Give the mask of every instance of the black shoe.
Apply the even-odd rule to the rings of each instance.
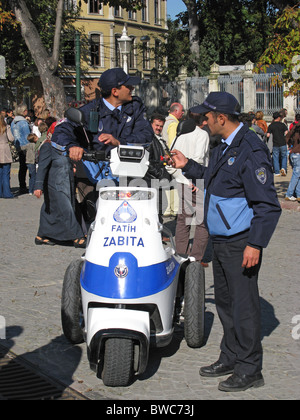
[[[56,243],[47,238],[40,237],[36,236],[38,237],[35,237],[35,244],[38,245],[47,245],[54,246],[55,244]]]
[[[218,388],[220,391],[231,392],[235,392],[244,391],[252,387],[257,388],[263,386],[264,386],[264,381],[263,377],[261,373],[258,373],[252,376],[246,375],[239,376],[235,373],[232,375],[224,381],[220,382]]]
[[[209,366],[201,367],[199,373],[201,376],[208,377],[217,377],[227,375],[233,373],[234,369],[234,366],[226,366],[220,362],[218,361]]]
[[[26,188],[19,188],[18,195],[20,195],[27,194],[29,191],[29,189],[25,187]]]
[[[82,237],[82,238],[75,239],[73,242],[75,248],[86,248],[87,239],[86,237]]]

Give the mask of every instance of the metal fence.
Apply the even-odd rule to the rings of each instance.
[[[207,96],[209,92],[209,82],[207,77],[201,77],[199,78],[187,78],[186,81],[186,86],[187,100],[188,106],[189,108],[197,105],[203,102]]]
[[[285,102],[284,103],[283,87],[279,87],[274,83],[273,78],[276,77],[280,78],[281,74],[256,74],[252,76],[250,85],[252,90],[251,95],[253,99],[250,106],[249,92],[245,88],[245,78],[243,74],[218,75],[217,82],[214,89],[216,90],[229,92],[235,96],[241,104],[242,112],[251,110],[255,112],[259,110],[263,111],[265,116],[271,116],[274,112],[284,108]],[[188,77],[177,82],[164,82],[159,80],[155,82],[147,80],[143,80],[141,87],[138,89],[138,93],[142,98],[148,110],[159,109],[166,112],[171,103],[176,102],[182,102],[186,109],[190,108],[198,104],[202,103],[209,93],[211,88],[209,77],[193,78]],[[296,113],[300,106],[300,94],[298,94],[297,101],[295,101],[294,112]],[[153,95],[153,88],[154,84],[157,94]]]
[[[275,112],[283,108],[284,99],[283,92],[283,87],[279,87],[278,85],[273,82],[273,78],[281,78],[281,74],[277,74],[255,74],[253,80],[254,80],[256,96],[256,107],[255,111],[259,110],[263,111],[264,115],[271,115]]]
[[[218,80],[219,86],[219,90],[222,92],[226,92],[230,93],[234,96],[236,97],[239,102],[240,103],[242,112],[243,112],[245,108],[244,99],[244,81],[242,76],[240,75],[225,75],[223,76],[219,76]]]
[[[250,77],[246,72],[242,72],[230,74],[217,74],[214,85],[211,84],[212,79],[210,76],[197,78],[193,77],[183,77],[175,81],[170,81],[159,79],[150,80],[146,79],[136,88],[136,94],[141,97],[145,104],[148,115],[158,110],[163,113],[167,113],[170,106],[173,102],[181,102],[187,110],[188,109],[203,102],[211,90],[227,91],[235,96],[239,101],[243,111],[256,111],[261,110],[266,117],[271,117],[274,112],[286,107],[286,103],[287,99],[284,98],[283,87],[279,87],[273,81],[274,77],[281,77],[281,73],[265,74],[252,74],[250,70]],[[12,97],[8,95],[3,86],[0,85],[0,107],[12,107],[13,103]],[[300,113],[300,91],[289,105],[290,115],[294,113]],[[27,103],[30,99],[30,92],[29,89],[24,100]],[[71,94],[67,90],[65,94]],[[16,94],[16,88],[14,94]]]

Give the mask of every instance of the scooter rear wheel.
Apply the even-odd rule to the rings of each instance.
[[[84,342],[83,328],[83,315],[80,282],[80,275],[83,263],[83,260],[74,260],[68,267],[65,274],[63,284],[61,306],[61,314],[62,326],[64,334],[69,341],[74,344],[78,344]]]
[[[185,275],[184,298],[184,335],[188,346],[192,348],[198,348],[202,346],[204,342],[205,310],[205,276],[203,268],[199,262],[191,262],[187,267]]]
[[[133,366],[133,352],[134,348],[132,339],[118,338],[110,338],[106,340],[105,345],[103,367],[101,377],[105,386],[115,387],[128,386],[132,379],[134,373]]]

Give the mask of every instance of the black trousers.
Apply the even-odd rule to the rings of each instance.
[[[261,371],[262,365],[261,324],[260,307],[258,287],[258,273],[260,268],[261,262],[255,267],[248,269],[242,268],[243,254],[244,250],[247,245],[247,238],[233,242],[221,243],[214,243],[213,269],[215,290],[215,299],[217,311],[224,330],[219,361],[227,365],[235,365],[234,370],[236,374],[243,375],[252,375]]]
[[[26,189],[26,180],[27,168],[28,170],[26,163],[26,155],[25,151],[21,150],[20,152],[19,150],[19,170],[18,175],[19,185],[20,189]]]

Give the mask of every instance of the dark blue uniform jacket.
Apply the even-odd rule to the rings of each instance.
[[[141,99],[137,97],[133,97],[132,101],[122,106],[122,111],[118,117],[115,113],[107,108],[102,99],[97,99],[80,108],[84,115],[85,121],[85,129],[88,130],[88,135],[94,150],[99,150],[103,149],[110,150],[111,146],[105,145],[99,142],[98,137],[103,133],[111,134],[123,144],[132,143],[149,143],[152,141],[153,133],[152,127],[146,117],[146,111]],[[68,149],[73,146],[80,146],[86,149],[87,143],[82,128],[67,120],[57,125],[52,137],[52,141]],[[99,116],[98,131],[94,132],[89,131],[90,111],[97,111]]]
[[[274,231],[281,213],[281,209],[273,182],[273,174],[270,155],[266,145],[245,124],[237,134],[223,156],[218,157],[221,146],[214,148],[207,169],[190,159],[183,170],[186,177],[193,180],[204,178],[205,196],[204,221],[214,242],[225,241],[232,241],[248,237],[248,244],[258,248],[266,247]]]

